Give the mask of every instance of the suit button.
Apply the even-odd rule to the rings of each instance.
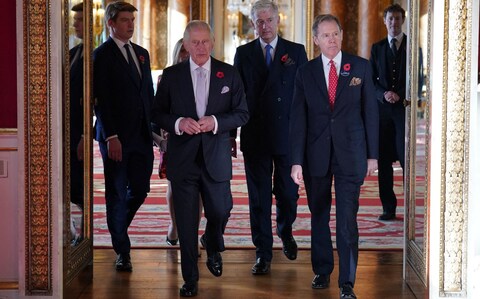
[[[282,116],[278,116],[279,121],[281,118],[282,120]]]
[[[332,117],[331,122],[331,123],[335,123],[333,122],[335,121]]]
[[[281,102],[281,98],[280,97],[276,99],[278,100],[276,101]]]
[[[286,81],[282,81],[282,84],[285,85],[286,85]]]

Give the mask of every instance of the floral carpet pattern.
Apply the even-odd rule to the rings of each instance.
[[[402,249],[404,241],[403,236],[404,225],[403,216],[404,210],[402,172],[398,164],[395,168],[395,190],[398,200],[397,219],[393,221],[383,222],[376,219],[383,210],[378,196],[377,180],[376,176],[368,177],[362,187],[360,199],[360,207],[358,215],[358,223],[360,235],[360,249]],[[169,220],[168,208],[165,199],[167,180],[159,179],[157,174],[159,157],[156,151],[154,170],[151,180],[151,191],[145,202],[138,212],[129,229],[130,239],[134,248],[163,248],[168,246],[165,241]],[[253,248],[250,232],[248,201],[248,196],[241,152],[237,158],[233,159],[234,167],[234,175],[231,185],[234,205],[225,233],[225,243],[227,248]],[[111,247],[111,241],[106,222],[103,171],[102,164],[97,144],[94,144],[94,246],[98,248],[103,247]],[[300,248],[310,248],[310,215],[303,186],[300,189],[300,198],[298,202],[297,218],[294,224],[294,236]],[[332,240],[335,241],[335,206],[333,204],[330,223],[332,234]],[[272,231],[275,231],[275,205],[272,204]],[[281,242],[279,238],[274,236],[274,248],[281,248]],[[202,218],[199,234],[203,233],[206,220]],[[419,221],[417,225],[421,228],[424,224]]]

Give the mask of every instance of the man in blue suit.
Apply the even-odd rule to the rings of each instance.
[[[184,33],[184,46],[190,55],[190,59],[165,69],[157,91],[153,113],[153,122],[169,133],[168,144],[167,177],[171,182],[173,201],[181,252],[181,266],[184,283],[180,290],[180,297],[197,296],[199,275],[198,264],[199,193],[202,199],[207,221],[205,233],[200,239],[207,252],[207,267],[214,276],[221,276],[223,267],[221,252],[225,250],[223,235],[233,204],[230,185],[232,174],[230,131],[235,130],[247,122],[249,116],[242,81],[235,68],[210,56],[215,41],[210,26],[202,21],[191,21],[187,26]]]
[[[243,152],[248,190],[252,239],[256,249],[256,261],[252,269],[252,274],[269,274],[272,257],[273,236],[271,216],[272,192],[276,198],[277,226],[276,231],[283,243],[283,251],[288,259],[293,260],[297,258],[297,245],[292,234],[292,226],[296,218],[298,194],[298,186],[294,184],[290,176],[289,147],[292,137],[288,134],[295,75],[299,66],[307,61],[305,46],[282,39],[277,33],[280,20],[277,4],[268,0],[260,0],[253,4],[251,12],[251,21],[259,38],[245,45],[238,47],[233,64],[239,71],[244,83],[250,117],[249,122],[241,128],[240,147]]]
[[[362,58],[341,51],[343,32],[337,17],[330,15],[317,16],[313,25],[314,42],[321,50],[322,55],[299,68],[295,82],[295,90],[291,116],[291,135],[296,137],[291,139],[292,162],[291,175],[296,184],[300,184],[304,179],[309,207],[312,215],[311,223],[312,245],[312,265],[315,275],[311,285],[315,289],[328,288],[334,265],[333,251],[329,224],[332,199],[332,180],[335,185],[336,225],[336,241],[340,265],[338,282],[341,292],[340,298],[356,298],[353,289],[355,280],[358,257],[358,239],[357,214],[359,206],[359,195],[365,176],[370,175],[377,169],[378,149],[378,110],[369,62]]]
[[[112,2],[106,7],[105,20],[110,30],[110,38],[94,51],[94,93],[96,98],[95,113],[97,118],[96,125],[96,137],[103,158],[106,192],[107,223],[111,235],[113,248],[117,254],[116,267],[117,271],[131,271],[130,249],[131,245],[127,230],[137,211],[144,201],[150,189],[150,178],[153,167],[153,156],[150,112],[154,97],[150,66],[149,54],[146,49],[130,42],[134,29],[134,13],[137,9],[127,2]]]

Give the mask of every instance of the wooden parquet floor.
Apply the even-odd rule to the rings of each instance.
[[[312,290],[311,285],[313,274],[311,267],[309,250],[301,250],[297,260],[291,261],[284,257],[280,250],[275,251],[270,275],[256,276],[251,274],[250,270],[255,258],[255,250],[228,250],[223,253],[224,268],[222,277],[215,277],[211,275],[205,265],[206,257],[206,252],[202,250],[202,256],[199,260],[200,277],[198,298],[221,299],[251,298],[266,299],[299,298],[303,299],[318,298],[326,299],[333,298],[339,298],[339,290],[336,282],[338,275],[338,260],[332,273],[330,288],[323,290]],[[114,263],[115,255],[112,249],[95,249],[94,254],[94,263],[93,267],[94,275],[93,283],[84,290],[79,298],[86,299],[120,299],[179,298],[179,288],[183,283],[180,267],[180,252],[176,249],[137,249],[131,252],[133,267],[133,273],[119,273],[114,270]],[[401,251],[361,251],[359,261],[355,291],[359,299],[407,299],[416,298],[402,279],[402,261],[403,255]]]

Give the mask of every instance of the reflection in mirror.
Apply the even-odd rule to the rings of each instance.
[[[70,89],[69,113],[70,117],[70,149],[69,153],[70,163],[70,199],[71,203],[70,208],[70,240],[72,246],[77,246],[83,238],[84,232],[83,226],[84,220],[84,167],[83,163],[84,159],[83,130],[83,50],[83,2],[72,3],[71,12],[71,27],[73,31],[70,35],[69,41],[70,73],[69,83]]]
[[[429,72],[425,70],[423,62],[426,61],[425,53],[424,49],[427,49],[427,42],[428,30],[427,32],[428,21],[427,8],[428,4],[428,0],[421,0],[419,6],[418,54],[418,76],[416,116],[416,123],[415,134],[416,132],[415,147],[416,151],[414,156],[415,162],[415,236],[414,241],[422,251],[424,248],[424,236],[425,225],[424,221],[425,215],[426,185],[426,149],[427,141],[426,136],[427,122],[427,87],[426,85],[427,79],[424,74]]]

